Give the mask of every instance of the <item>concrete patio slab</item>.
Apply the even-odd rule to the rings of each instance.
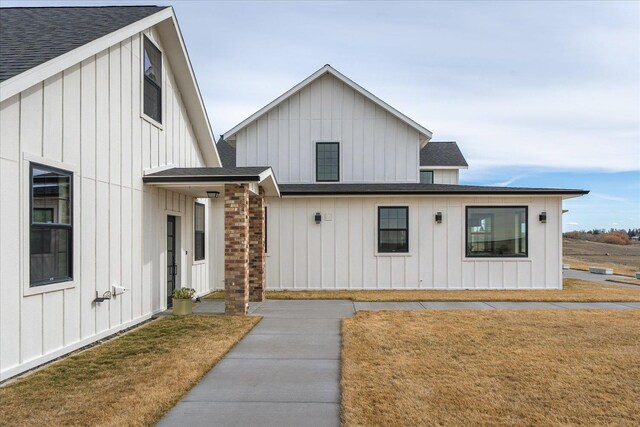
[[[470,309],[475,310],[482,310],[491,309],[493,308],[484,302],[458,302],[454,301],[450,302],[443,302],[425,301],[420,303],[425,309],[434,310],[466,310]]]
[[[563,309],[554,303],[544,302],[486,302],[486,304],[496,309],[514,309],[518,310],[527,309]]]
[[[356,311],[367,310],[420,310],[424,307],[418,302],[353,302]]]
[[[571,309],[628,309],[632,307],[630,307],[619,303],[607,302],[591,302],[587,303],[569,302],[555,302],[554,304],[564,308]]]
[[[249,402],[187,402],[183,401],[158,423],[158,426],[165,427],[185,426],[194,427],[243,427],[247,426],[276,427],[292,426],[301,427],[340,427],[340,409],[338,403],[319,403],[315,402],[299,403]]]
[[[339,403],[339,377],[340,365],[338,360],[279,360],[231,359],[227,358],[222,361],[183,400],[187,401],[224,402],[250,401],[255,402],[302,402]],[[313,387],[308,386],[313,383]]]

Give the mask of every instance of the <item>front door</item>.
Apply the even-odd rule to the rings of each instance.
[[[176,279],[178,266],[176,260],[176,217],[169,215],[167,217],[167,307],[172,307],[172,294],[176,287]]]

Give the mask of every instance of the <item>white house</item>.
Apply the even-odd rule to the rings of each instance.
[[[327,65],[228,132],[217,146],[175,16],[171,7],[118,7],[3,8],[0,14],[0,332],[0,380],[6,379],[147,319],[170,306],[172,289],[189,286],[200,295],[224,288],[227,314],[245,314],[248,301],[261,301],[266,289],[436,289],[557,288],[561,286],[561,200],[586,193],[580,190],[475,187],[458,185],[458,171],[468,166],[456,144],[431,142],[432,133]]]

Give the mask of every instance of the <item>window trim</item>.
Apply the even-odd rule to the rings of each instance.
[[[74,187],[74,172],[41,163],[30,161],[28,174],[29,208],[28,212],[29,218],[27,234],[28,238],[27,252],[28,258],[28,278],[27,285],[29,289],[40,288],[44,286],[70,282],[74,282],[74,198],[75,194]],[[39,228],[58,229],[64,229],[69,230],[68,269],[70,275],[53,280],[44,280],[33,281],[31,278],[31,235],[34,227],[33,216],[33,169],[36,168],[58,173],[69,177],[69,224],[47,223],[35,223],[35,227]]]
[[[340,145],[340,141],[315,141],[315,182],[340,182],[340,152],[341,154]],[[318,149],[320,145],[335,145],[338,147],[337,164],[337,179],[333,180],[329,180],[325,179],[321,180],[318,177]]]
[[[206,260],[206,209],[205,204],[198,202],[194,202],[194,222],[193,226],[194,234],[193,248],[194,262],[200,262]],[[196,228],[197,224],[196,223],[196,212],[197,206],[202,206],[203,211],[204,231],[198,231]],[[203,246],[203,254],[202,258],[197,258],[196,245],[196,233],[202,233],[204,237]]]
[[[410,237],[410,214],[409,205],[376,205],[376,230],[375,253],[376,256],[411,256]],[[397,209],[405,209],[407,217],[406,233],[407,237],[407,251],[393,251],[395,252],[380,251],[380,234],[381,230],[380,225],[380,212],[382,208]],[[404,230],[402,229],[391,229],[394,230]]]
[[[529,205],[488,205],[480,204],[478,205],[465,205],[465,216],[463,234],[463,255],[465,260],[475,260],[479,259],[498,260],[502,259],[517,260],[526,260],[530,259],[529,254]],[[469,254],[468,249],[468,227],[469,209],[471,208],[493,209],[508,208],[512,209],[516,208],[520,209],[524,208],[525,214],[525,243],[526,249],[524,255],[477,255]],[[492,234],[493,232],[493,223],[492,225]]]
[[[158,121],[148,115],[144,111],[144,84],[146,79],[149,79],[145,76],[144,69],[144,50],[145,40],[148,40],[150,44],[157,48],[160,53],[161,67],[161,82],[164,82],[165,71],[164,62],[164,53],[156,43],[146,34],[142,33],[140,45],[140,77],[141,81],[140,86],[140,117],[161,130],[163,130],[164,126],[162,121],[164,117],[165,108],[164,95],[164,90],[160,86],[161,112],[160,117],[161,121]]]

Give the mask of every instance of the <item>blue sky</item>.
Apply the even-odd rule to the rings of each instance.
[[[564,230],[595,228],[621,228],[640,227],[640,2],[342,2],[227,2],[179,1],[173,2],[216,136],[226,131],[327,62],[434,133],[434,140],[457,140],[471,167],[461,174],[462,183],[583,188],[593,191],[587,197],[565,201]],[[16,2],[3,0],[1,5],[140,4],[173,4],[169,2],[81,2],[59,1]]]

